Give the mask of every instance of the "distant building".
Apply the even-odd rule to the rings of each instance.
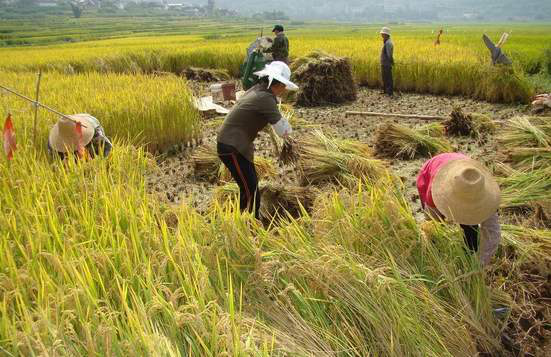
[[[54,1],[50,0],[38,0],[36,3],[37,6],[42,7],[57,7],[58,5],[58,3]]]

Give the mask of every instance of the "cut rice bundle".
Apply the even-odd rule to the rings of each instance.
[[[494,133],[496,129],[496,125],[489,116],[483,114],[473,113],[465,114],[460,107],[455,107],[451,113],[450,118],[443,123],[444,125],[446,134],[450,136],[469,136],[478,139],[484,139],[489,134]]]
[[[511,170],[509,176],[498,179],[501,189],[501,208],[528,207],[539,202],[547,202],[551,200],[551,169],[536,169],[528,171]]]
[[[392,158],[413,159],[417,157],[425,157],[435,155],[439,153],[450,152],[453,150],[450,143],[440,136],[444,132],[441,124],[435,123],[415,129],[410,128],[396,123],[385,123],[378,128],[377,133],[375,150],[378,156]]]
[[[551,147],[551,117],[516,117],[509,121],[501,134],[498,138],[499,143],[506,147]]]

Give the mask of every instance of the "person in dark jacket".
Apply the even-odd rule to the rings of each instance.
[[[393,43],[390,37],[391,30],[387,27],[383,27],[380,32],[383,39],[384,44],[381,53],[381,68],[384,91],[388,96],[393,96],[393,82],[392,69],[394,64],[393,51]]]
[[[282,25],[276,25],[272,31],[275,35],[271,48],[267,49],[266,52],[271,52],[274,61],[280,61],[289,64],[289,42],[287,38],[284,33],[284,29]]]
[[[97,119],[89,114],[76,114],[68,116],[69,118],[62,117],[58,121],[50,130],[48,144],[48,150],[51,155],[63,160],[72,154],[76,157],[83,158],[93,158],[99,155],[108,156],[112,148],[111,142]],[[76,126],[79,122],[79,127]]]
[[[297,86],[290,81],[291,71],[285,63],[277,61],[268,65],[261,71],[254,73],[260,78],[260,82],[247,91],[237,102],[225,119],[217,138],[217,148],[218,156],[230,172],[240,189],[240,210],[254,213],[256,218],[260,218],[259,212],[260,206],[260,193],[258,189],[258,180],[254,162],[254,141],[260,131],[270,123],[278,135],[285,138],[290,134],[292,130],[287,119],[283,117],[279,110],[277,97],[282,95],[286,90],[298,90]]]

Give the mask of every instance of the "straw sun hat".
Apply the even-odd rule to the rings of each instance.
[[[78,140],[75,121],[82,123],[82,145],[85,146],[92,140],[95,131],[94,122],[89,114],[74,114],[76,115],[68,115],[74,122],[64,117],[60,118],[50,131],[49,138],[49,145],[55,150],[62,153],[75,151],[77,148]]]
[[[380,34],[385,34],[389,36],[391,35],[391,29],[387,27],[383,27],[380,32]]]
[[[269,84],[270,86],[274,78],[286,86],[286,89],[294,91],[299,89],[297,85],[290,81],[291,72],[287,64],[283,62],[279,61],[275,61],[265,66],[265,68],[260,71],[253,73],[260,78],[267,77],[269,78]]]
[[[457,223],[467,225],[476,225],[485,221],[493,215],[499,207],[500,201],[500,189],[498,184],[492,175],[480,162],[470,159],[460,159],[451,161],[442,166],[435,176],[431,189],[433,200],[438,210],[448,219]]]

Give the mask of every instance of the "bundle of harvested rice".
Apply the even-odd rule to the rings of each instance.
[[[460,107],[455,107],[451,113],[450,118],[443,123],[445,128],[445,133],[450,136],[470,136],[477,139],[483,139],[489,134],[494,133],[496,129],[496,125],[489,116],[483,114],[473,113],[465,114]]]
[[[383,157],[410,159],[420,156],[429,156],[444,152],[448,152],[452,151],[451,144],[438,134],[443,133],[442,129],[438,129],[439,124],[432,124],[428,127],[426,126],[416,129],[412,129],[402,125],[394,123],[385,123],[378,128],[377,132],[375,150],[377,155]],[[437,134],[435,137],[428,134]]]
[[[192,67],[188,67],[182,71],[182,76],[189,80],[199,81],[204,82],[215,82],[229,80],[230,76],[226,70],[215,69],[211,69]]]
[[[506,147],[551,147],[551,117],[515,117],[509,121],[499,137],[498,138],[499,143]]]
[[[194,168],[196,178],[206,180],[210,182],[226,181],[231,181],[231,175],[229,171],[220,160],[215,148],[211,146],[203,146],[196,149],[191,158]],[[255,160],[255,165],[259,179],[276,176],[277,172],[275,166],[271,160],[261,157],[257,157]]]
[[[528,171],[511,170],[508,176],[497,179],[501,188],[501,208],[523,207],[527,207],[538,202],[546,202],[551,200],[551,180],[548,178],[551,177],[551,168],[545,169],[536,169]]]
[[[296,218],[302,215],[303,209],[308,211],[312,207],[315,196],[315,191],[309,188],[294,186],[286,186],[269,182],[259,184],[259,189],[261,196],[260,215],[263,220],[270,220],[277,216],[281,217],[285,217],[287,213]],[[237,185],[232,183],[216,188],[215,197],[218,202],[222,202],[239,195],[239,189]]]
[[[514,148],[508,151],[508,156],[507,161],[512,164],[514,168],[522,170],[526,170],[546,168],[551,167],[551,147],[545,147],[541,148],[537,147],[521,147],[519,148]]]
[[[356,100],[358,91],[356,83],[354,81],[351,65],[349,59],[338,57],[319,51],[315,51],[304,57],[297,60],[292,64],[293,80],[299,84],[300,89],[297,94],[296,103],[303,106],[315,106],[327,104],[336,104]]]
[[[501,225],[504,245],[511,246],[520,251],[522,255],[531,260],[536,261],[547,261],[551,262],[551,230],[542,230],[530,229],[525,227],[513,225]]]
[[[354,177],[355,179],[364,178],[372,182],[376,181],[388,175],[388,171],[382,161],[361,155],[339,151],[334,151],[319,147],[303,141],[298,148],[300,157],[297,166],[302,184],[320,184],[332,182],[344,183]]]

